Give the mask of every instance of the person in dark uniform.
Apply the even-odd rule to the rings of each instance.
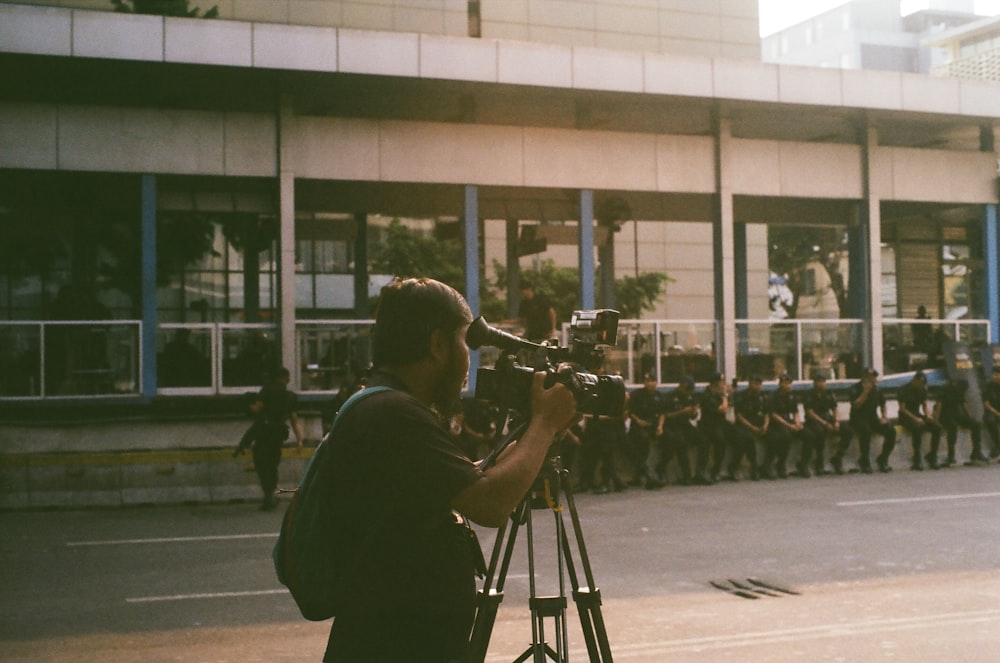
[[[901,389],[898,395],[899,409],[899,423],[910,433],[913,455],[910,469],[917,471],[923,470],[923,460],[927,461],[928,466],[932,469],[938,469],[937,455],[943,430],[941,426],[934,418],[928,404],[927,380],[923,371],[917,371],[910,382]],[[922,440],[924,432],[931,433],[930,449],[926,456],[922,455]]]
[[[664,467],[665,463],[663,445],[664,417],[664,397],[657,389],[656,376],[651,373],[646,373],[643,378],[643,387],[631,391],[628,400],[628,415],[630,419],[628,453],[633,469],[633,482],[636,486],[644,482],[647,489],[656,489],[665,486]]]
[[[582,444],[587,448],[593,463],[588,465],[588,474],[583,479],[592,481],[599,464],[601,480],[595,484],[593,491],[596,494],[605,494],[611,491],[619,492],[625,489],[625,483],[618,475],[615,463],[615,455],[622,450],[626,441],[625,420],[624,415],[618,416],[604,416],[588,415],[585,419]]]
[[[527,339],[536,342],[544,341],[556,336],[556,315],[555,310],[547,298],[535,292],[534,287],[530,284],[523,284],[521,288],[521,300],[518,311],[518,320],[524,328],[524,334]]]
[[[735,434],[732,423],[726,418],[730,407],[728,388],[724,373],[715,373],[711,377],[699,400],[701,416],[698,423],[698,427],[704,437],[708,440],[713,456],[710,478],[714,483],[719,480],[722,467],[727,451],[732,459],[738,454],[734,446]],[[731,463],[729,470],[725,478],[730,481],[736,481],[736,476]]]
[[[878,371],[870,367],[863,370],[862,379],[852,387],[851,396],[850,424],[859,439],[859,469],[864,473],[871,474],[872,470],[870,457],[871,449],[871,438],[873,434],[883,435],[882,449],[876,460],[880,471],[884,473],[892,470],[888,460],[895,446],[896,438],[896,429],[886,416],[886,399],[877,386]]]
[[[991,373],[991,380],[986,384],[983,394],[984,418],[984,427],[990,436],[992,444],[990,454],[991,460],[1000,457],[1000,365],[993,365]]]
[[[812,438],[812,449],[815,455],[813,463],[814,472],[818,475],[825,474],[824,446],[828,437],[835,437],[836,443],[830,461],[835,473],[841,476],[844,472],[843,459],[850,444],[853,434],[850,423],[837,420],[837,399],[827,388],[827,378],[822,372],[815,372],[813,376],[813,388],[802,398],[805,412],[805,428],[808,436]]]
[[[694,393],[694,379],[688,374],[681,378],[677,388],[666,396],[664,410],[664,431],[667,447],[672,455],[677,456],[680,472],[680,480],[681,484],[708,485],[712,482],[706,476],[708,453],[708,441],[695,424],[699,414],[698,403]],[[688,452],[688,447],[694,447],[696,451],[696,460],[694,473],[692,477]]]
[[[749,378],[747,390],[737,394],[735,402],[735,425],[741,451],[731,463],[730,468],[732,472],[745,454],[750,463],[750,475],[752,480],[756,480],[760,477],[757,460],[757,443],[766,444],[766,439],[770,422],[770,417],[767,400],[762,390],[763,378],[759,375],[753,375]]]
[[[947,384],[935,409],[935,417],[945,431],[948,451],[948,456],[941,462],[945,467],[956,464],[956,448],[958,429],[965,428],[969,430],[972,443],[972,452],[968,463],[987,462],[987,458],[983,455],[981,442],[982,424],[973,418],[966,400],[969,383],[962,379],[951,379]],[[931,449],[936,461],[937,449]]]
[[[279,368],[271,382],[263,386],[250,407],[250,411],[254,414],[256,431],[252,445],[253,462],[263,494],[262,510],[275,509],[278,503],[275,492],[277,487],[278,470],[283,442],[288,438],[289,430],[284,422],[289,421],[296,437],[297,449],[301,452],[304,437],[302,427],[297,414],[297,396],[286,388],[290,381],[290,373],[287,368]]]
[[[809,444],[804,438],[803,433],[804,427],[800,418],[798,397],[793,392],[793,380],[789,374],[783,373],[779,377],[777,390],[769,398],[770,423],[763,466],[765,473],[769,475],[774,472],[778,478],[787,478],[787,461],[792,444],[796,440],[800,441],[802,451],[796,470],[799,476],[807,479],[810,475],[807,464],[810,453]]]

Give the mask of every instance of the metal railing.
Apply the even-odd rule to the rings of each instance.
[[[989,345],[991,336],[991,328],[989,320],[965,319],[951,320],[943,319],[901,318],[884,320],[883,325],[883,349],[884,373],[898,373],[927,368],[939,368],[944,366],[943,344],[948,341],[960,341],[974,349]]]
[[[141,395],[142,355],[140,351],[141,320],[115,321],[0,321],[0,400],[27,400]],[[234,323],[161,323],[157,330],[157,393],[167,395],[207,395],[237,393],[260,387],[268,370],[279,364],[280,352],[275,325]],[[833,379],[852,379],[861,375],[867,322],[859,319],[783,320],[736,320],[736,374],[741,380],[758,373],[768,381],[787,371],[795,380],[807,380],[817,371]],[[617,344],[607,349],[602,373],[621,374],[630,385],[640,384],[645,373],[655,374],[658,383],[675,383],[687,374],[704,383],[721,364],[716,354],[721,324],[713,320],[627,320],[620,321]],[[335,392],[343,383],[354,381],[371,361],[370,331],[373,320],[305,320],[296,323],[295,346],[298,389],[307,393]],[[943,366],[942,342],[956,339],[975,349],[989,345],[992,331],[988,320],[885,319],[883,325],[884,375]],[[479,365],[489,366],[496,361],[496,349],[483,348]],[[562,343],[568,342],[568,325],[564,325]]]
[[[640,384],[647,373],[655,374],[658,383],[678,382],[684,375],[690,375],[699,381],[706,381],[717,369],[716,352],[719,324],[713,320],[645,320],[627,319],[619,322],[617,345],[606,349],[603,373],[621,375],[628,384]],[[564,342],[568,341],[568,325],[563,328]]]
[[[742,380],[759,374],[765,380],[774,380],[785,372],[797,380],[810,379],[814,373],[821,373],[831,379],[845,379],[852,376],[852,365],[860,363],[864,345],[864,321],[860,319],[812,319],[760,320],[742,319],[736,321],[737,351],[736,357],[737,374]]]
[[[371,362],[370,330],[374,320],[313,320],[296,322],[296,364],[301,392],[334,392],[344,384],[353,383]]]
[[[280,364],[280,348],[278,344],[276,326],[268,323],[161,323],[157,330],[157,393],[165,395],[205,395],[241,393],[261,387],[269,371]]]
[[[28,399],[84,398],[139,395],[141,391],[141,355],[139,350],[142,322],[137,320],[81,320],[77,321],[0,321],[0,399]]]

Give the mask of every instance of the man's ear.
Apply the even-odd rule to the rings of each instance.
[[[432,330],[429,346],[429,355],[434,359],[440,361],[446,361],[449,354],[449,348],[450,342],[449,335],[440,328]]]

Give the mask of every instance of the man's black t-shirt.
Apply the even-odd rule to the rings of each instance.
[[[898,400],[901,407],[905,406],[910,413],[917,416],[923,416],[927,398],[927,391],[925,387],[916,385],[912,382],[903,387],[898,394]],[[901,423],[910,421],[901,417]]]
[[[760,427],[764,425],[766,417],[769,413],[768,401],[765,395],[762,391],[755,391],[748,389],[739,393],[736,401],[735,408],[736,414],[744,418],[752,425],[756,427]]]
[[[837,407],[837,400],[833,393],[825,390],[821,391],[818,389],[814,388],[807,392],[803,400],[803,404],[807,414],[805,421],[807,425],[814,426],[820,426],[813,418],[808,416],[808,411],[812,411],[814,414],[830,424],[836,423]]]
[[[879,408],[884,414],[886,401],[885,397],[877,387],[873,387],[866,400],[859,407],[854,404],[861,396],[864,392],[864,382],[858,382],[852,388],[850,394],[851,405],[850,416],[851,421],[864,422],[878,421],[879,417]]]
[[[481,471],[460,451],[436,415],[404,390],[402,385],[383,373],[375,373],[367,384],[393,386],[395,390],[373,395],[346,411],[331,439],[331,462],[336,468],[331,501],[338,535],[345,543],[346,605],[334,620],[324,661],[465,661],[468,656],[468,638],[473,618],[476,593],[474,555],[466,527],[458,524],[449,503],[461,490],[481,477]]]
[[[988,403],[992,408],[1000,410],[1000,383],[991,380],[984,388],[983,399],[984,403]],[[985,417],[995,419],[996,417],[987,410]]]
[[[532,297],[522,299],[519,308],[518,317],[525,322],[525,335],[529,340],[536,341],[547,340],[552,332],[551,304],[544,296],[536,294]]]

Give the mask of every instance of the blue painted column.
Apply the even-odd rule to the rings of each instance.
[[[141,394],[147,398],[155,397],[157,386],[157,301],[156,296],[157,250],[156,235],[157,185],[155,175],[142,175],[141,184],[141,291],[142,333],[140,341],[141,371]]]
[[[997,204],[989,204],[984,207],[983,232],[983,244],[985,303],[985,314],[990,323],[990,343],[1000,343],[1000,229],[998,229]]]
[[[733,223],[733,257],[734,267],[733,271],[735,302],[735,319],[740,320],[749,318],[749,303],[748,265],[747,246],[747,226],[743,223]],[[716,316],[718,320],[725,320],[726,313],[723,307],[725,286],[722,280],[722,268],[716,267]],[[737,355],[749,353],[749,328],[745,325],[740,325],[736,331]],[[720,252],[721,240],[716,238],[716,252]],[[722,263],[721,255],[717,255],[715,264],[719,267]],[[717,233],[720,232],[720,224],[716,224]]]
[[[579,249],[580,302],[582,310],[595,309],[595,272],[594,249],[594,207],[592,190],[580,190]]]
[[[466,299],[474,317],[480,314],[479,280],[479,224],[478,201],[478,186],[466,185],[464,192],[464,235],[465,257],[465,283]],[[474,391],[475,387],[476,373],[479,367],[480,355],[479,351],[472,351],[470,355],[469,388]]]

